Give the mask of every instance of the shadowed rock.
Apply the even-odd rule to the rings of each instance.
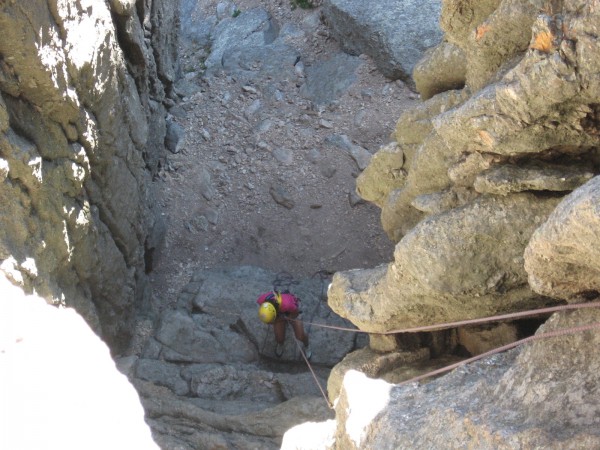
[[[147,305],[150,292],[147,275],[164,234],[164,224],[158,213],[151,180],[165,156],[166,111],[162,103],[169,94],[175,74],[176,11],[160,1],[155,2],[151,11],[134,7],[135,2],[120,0],[95,4],[86,0],[58,3],[39,0],[24,9],[18,3],[4,4],[0,11],[0,23],[4,36],[0,43],[2,58],[0,93],[0,159],[5,162],[0,191],[3,212],[0,229],[0,263],[13,280],[52,302],[74,307],[116,352],[124,348],[130,339],[135,308]],[[92,32],[93,38],[81,38]]]
[[[421,99],[426,100],[437,94],[451,90],[464,88],[466,77],[466,59],[462,50],[453,44],[446,42],[442,42],[437,46],[426,51],[423,57],[414,67],[413,73],[416,89],[421,95]]]
[[[366,54],[372,57],[381,72],[387,77],[394,79],[400,78],[410,82],[413,68],[425,50],[438,44],[441,38],[441,31],[438,24],[440,9],[440,1],[408,1],[382,0],[371,2],[365,2],[361,0],[325,0],[323,4],[323,13],[332,30],[333,35],[344,50],[353,55]]]
[[[357,335],[319,327],[310,322],[347,327],[349,323],[335,315],[325,303],[326,281],[318,277],[296,280],[258,268],[244,266],[233,269],[198,270],[180,295],[176,307],[163,312],[155,334],[134,367],[131,376],[140,392],[158,442],[170,449],[177,442],[185,448],[194,448],[196,440],[209,435],[211,440],[237,446],[243,437],[248,441],[239,448],[277,448],[286,429],[305,420],[324,420],[330,416],[326,401],[305,364],[291,328],[287,327],[286,339],[281,359],[275,356],[275,341],[272,327],[261,322],[258,317],[256,300],[260,294],[276,287],[282,290],[288,288],[301,299],[302,320],[313,350],[311,362],[319,384],[324,387],[330,368],[358,346]],[[174,423],[179,428],[191,431],[173,436],[168,427]],[[278,421],[265,421],[270,414],[277,414]]]

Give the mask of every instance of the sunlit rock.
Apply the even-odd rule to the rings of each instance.
[[[429,325],[514,311],[527,307],[533,307],[546,301],[529,289],[522,255],[534,230],[545,221],[560,200],[552,198],[534,199],[529,193],[504,197],[482,197],[464,206],[429,218],[421,222],[396,245],[394,264],[369,270],[356,270],[336,273],[329,291],[328,301],[332,309],[364,330],[378,332],[423,325]]]
[[[545,295],[576,301],[583,297],[596,297],[600,291],[600,260],[598,251],[600,243],[599,237],[600,229],[600,177],[595,177],[586,184],[573,192],[561,202],[547,220],[534,234],[525,252],[525,265],[529,278],[529,282],[534,290]]]
[[[3,56],[0,110],[0,153],[4,162],[0,195],[4,213],[0,234],[0,261],[12,257],[25,289],[34,289],[49,301],[74,307],[115,350],[124,348],[130,339],[135,308],[149,301],[147,272],[152,263],[153,252],[160,245],[163,229],[150,181],[164,155],[165,108],[152,103],[164,99],[173,75],[172,58],[175,30],[158,32],[146,41],[140,23],[145,21],[147,28],[174,23],[174,16],[158,1],[153,6],[153,12],[134,7],[134,1],[114,0],[110,4],[84,0],[54,3],[39,0],[24,8],[17,3],[5,4],[0,11],[0,24],[5,36],[0,43],[0,52]],[[34,275],[25,266],[29,257],[35,261],[37,271]]]

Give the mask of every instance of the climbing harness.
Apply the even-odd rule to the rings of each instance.
[[[282,304],[282,293],[289,293],[292,286],[296,286],[300,284],[288,271],[280,271],[272,282],[272,291],[279,306]],[[312,278],[319,276],[321,280],[321,292],[317,304],[310,314],[308,323],[298,319],[292,319],[285,317],[288,322],[295,321],[306,323],[308,325],[305,331],[308,337],[310,334],[310,325],[316,315],[317,315],[322,302],[326,299],[326,280],[331,277],[331,273],[323,269],[314,273],[311,277]],[[261,353],[263,353],[266,346],[268,331],[264,338]],[[298,305],[300,307],[301,298],[297,297]],[[273,322],[266,322],[261,318],[262,321],[268,324]],[[265,298],[268,302],[269,297]],[[301,356],[305,357],[304,352]],[[298,312],[302,313],[299,308]]]

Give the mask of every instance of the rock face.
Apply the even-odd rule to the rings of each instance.
[[[411,69],[425,103],[399,118],[392,142],[373,155],[343,134],[332,134],[331,144],[347,151],[362,172],[357,182],[358,193],[381,207],[383,228],[397,245],[392,264],[335,274],[325,305],[324,282],[315,279],[296,282],[254,267],[197,272],[171,309],[166,307],[141,356],[118,361],[137,388],[157,443],[164,449],[227,448],[466,448],[600,448],[598,393],[600,312],[596,309],[553,315],[538,332],[538,342],[463,368],[425,385],[393,385],[424,371],[521,337],[519,323],[443,330],[423,335],[377,334],[396,329],[595,299],[599,297],[598,220],[600,157],[600,9],[597,1],[444,0],[440,21],[445,37],[436,32],[438,2],[368,2],[325,0],[325,13],[333,32],[350,53],[369,53],[387,76],[407,79]],[[164,143],[176,153],[181,130],[167,126],[165,105],[173,104],[172,84],[176,77],[176,12],[169,2],[120,0],[34,1],[24,8],[16,1],[0,6],[0,202],[0,333],[0,374],[7,398],[10,447],[89,448],[90,435],[101,448],[154,448],[135,394],[108,362],[109,352],[73,312],[23,297],[14,284],[42,296],[47,303],[75,308],[116,353],[129,341],[134,310],[143,309],[149,294],[147,279],[162,233],[150,181],[162,162]],[[247,81],[282,66],[278,76],[308,77],[304,95],[317,105],[331,105],[352,80],[361,58],[342,56],[304,68],[283,32],[262,8],[238,12],[232,2],[220,2],[215,16],[198,23],[184,19],[186,37],[214,50],[206,59],[207,70]],[[322,385],[328,376],[328,397],[336,404],[336,422],[306,369],[289,329],[282,359],[276,359],[272,329],[257,320],[255,296],[274,287],[291,289],[303,299],[304,320],[347,326],[330,308],[371,334],[367,339],[310,326],[316,380]],[[298,208],[285,192],[274,192],[273,199],[285,207]],[[207,170],[201,195],[211,199],[214,193]],[[51,370],[53,386],[41,385],[38,373]],[[260,99],[242,112],[248,119],[262,108]],[[292,156],[283,148],[273,152],[282,165]],[[194,11],[194,2],[183,1],[185,11]],[[213,215],[194,225],[207,228]],[[323,118],[319,125],[330,130],[334,125]],[[55,412],[55,405],[68,406],[65,414]],[[298,442],[303,434],[321,439]],[[98,426],[112,431],[96,437]],[[107,395],[95,385],[112,386]],[[76,431],[64,433],[64,422]],[[557,334],[542,341],[542,333]]]
[[[527,277],[523,263],[523,253],[533,232],[551,212],[558,202],[556,198],[536,198],[529,193],[505,197],[480,197],[461,208],[452,209],[443,214],[433,215],[416,226],[396,245],[394,264],[367,271],[361,270],[337,273],[329,292],[329,303],[334,310],[350,319],[361,329],[378,332],[493,315],[545,304],[546,300],[526,287]]]
[[[107,4],[86,0],[67,2],[36,0],[25,9],[16,3],[4,4],[0,9],[0,25],[4,34],[0,47],[0,197],[2,205],[0,216],[0,266],[2,271],[28,291],[34,290],[50,302],[74,307],[116,351],[129,340],[134,309],[142,307],[148,299],[149,289],[146,273],[152,268],[153,253],[159,246],[164,225],[157,214],[150,180],[163,157],[165,133],[165,102],[175,77],[176,12],[167,2],[153,1],[152,5],[116,0]]]
[[[520,350],[516,350],[458,369],[451,374],[421,386],[417,384],[394,386],[382,380],[372,380],[358,372],[349,372],[344,379],[343,390],[336,407],[338,423],[335,447],[347,449],[438,448],[463,448],[471,446],[481,449],[547,448],[595,448],[599,446],[597,390],[600,364],[595,349],[599,342],[600,334],[597,328],[589,331],[537,341]],[[538,331],[547,333],[575,326],[599,324],[600,310],[555,315]]]
[[[329,306],[365,331],[380,332],[535,308],[554,303],[579,302],[599,298],[598,219],[600,125],[597,106],[600,101],[598,24],[600,15],[597,3],[572,0],[551,3],[544,2],[444,0],[441,22],[445,40],[418,63],[414,76],[425,103],[398,119],[394,142],[380,149],[357,181],[357,193],[382,207],[382,224],[391,239],[397,242],[393,263],[375,268],[336,273],[329,291]],[[385,335],[370,339],[371,355],[364,349],[336,367],[330,380],[330,394],[337,398],[337,431],[332,448],[461,448],[477,441],[478,448],[597,447],[600,443],[595,400],[599,360],[594,349],[598,329],[547,341],[468,367],[426,385],[394,386],[366,380],[363,375],[406,381],[437,349],[479,353],[483,342],[492,346],[519,338],[521,330],[499,327],[452,331],[438,335],[445,343]],[[596,310],[553,316],[539,332],[599,321]],[[374,404],[360,393],[366,390],[380,393],[380,407],[365,418],[356,413]],[[413,361],[417,364],[404,363],[404,375],[391,360]],[[444,64],[454,64],[458,72],[443,71]],[[418,357],[414,347],[432,352]]]
[[[330,25],[333,35],[345,51],[353,55],[366,54],[373,58],[381,72],[389,78],[410,81],[414,66],[421,58],[425,50],[438,44],[441,38],[439,26],[440,0],[414,1],[381,0],[373,2],[366,2],[359,0],[324,0],[323,5],[323,15]]]
[[[565,298],[565,288],[550,288],[553,282],[540,279],[542,269],[570,280],[579,276],[581,283],[569,289],[569,296],[596,290],[592,277],[585,274],[570,276],[573,266],[558,271],[548,264],[550,248],[558,243],[558,225],[544,225],[532,241],[533,232],[547,220],[564,195],[589,181],[598,171],[596,103],[600,95],[597,84],[592,82],[598,63],[584,55],[600,52],[598,43],[589,38],[586,30],[594,27],[597,10],[566,1],[559,17],[550,15],[530,16],[532,6],[507,1],[499,2],[477,2],[478,22],[469,22],[472,32],[460,32],[459,25],[467,26],[455,16],[463,2],[446,2],[441,22],[446,30],[446,38],[465,53],[470,73],[462,93],[450,91],[436,95],[399,119],[396,131],[396,146],[382,148],[358,180],[358,193],[382,207],[382,225],[397,244],[394,262],[384,269],[336,274],[329,298],[333,309],[366,330],[379,331],[486,315],[544,304],[551,298]],[[526,28],[498,43],[499,48],[512,45],[501,62],[497,53],[484,55],[481,40],[510,19]],[[592,225],[595,216],[583,204],[581,213],[566,207],[556,210],[575,217],[588,217]],[[531,271],[528,277],[523,258],[527,245]],[[593,248],[593,231],[580,247]],[[505,68],[492,77],[483,73],[501,66]],[[569,26],[570,33],[562,33],[557,21]],[[587,264],[593,264],[593,257],[583,257]],[[482,82],[494,83],[482,90]],[[572,232],[565,229],[560,235],[567,236]],[[545,47],[545,36],[553,37]],[[574,257],[565,255],[571,265]],[[581,42],[574,37],[584,34]]]
[[[294,280],[254,267],[244,266],[228,270],[198,270],[181,294],[175,307],[162,313],[155,337],[151,338],[141,356],[133,365],[130,377],[140,393],[156,438],[163,449],[197,449],[199,442],[203,442],[201,448],[279,448],[284,431],[305,421],[331,419],[331,412],[303,359],[290,327],[288,327],[282,357],[276,358],[273,328],[258,319],[256,297],[276,287],[282,290],[288,288],[301,299],[302,318],[313,350],[311,359],[318,381],[324,389],[330,368],[351,351],[364,344],[356,335],[310,325],[309,322],[348,327],[348,322],[333,314],[324,301],[327,282],[318,277],[302,280]]]
[[[537,291],[553,297],[560,297],[570,301],[575,301],[582,296],[595,297],[600,290],[600,262],[598,258],[598,235],[600,228],[600,177],[596,177],[565,198],[541,227],[536,230],[525,251],[525,267],[528,273],[530,285]]]
[[[466,59],[463,51],[460,47],[444,41],[435,47],[427,50],[424,56],[415,66],[413,72],[413,76],[417,91],[420,93],[423,100],[427,100],[437,94],[450,90],[463,88],[466,80]]]
[[[239,15],[238,17],[226,17],[217,24],[211,35],[211,51],[209,56],[206,61],[206,65],[209,70],[213,68],[220,68],[225,57],[226,51],[233,51],[234,48],[254,47],[260,47],[272,43],[278,35],[278,30],[277,26],[266,11],[260,8],[256,8]]]

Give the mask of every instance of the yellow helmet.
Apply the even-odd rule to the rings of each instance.
[[[266,301],[259,306],[258,315],[261,321],[267,324],[270,324],[274,322],[277,316],[277,312],[275,306],[271,303]]]

